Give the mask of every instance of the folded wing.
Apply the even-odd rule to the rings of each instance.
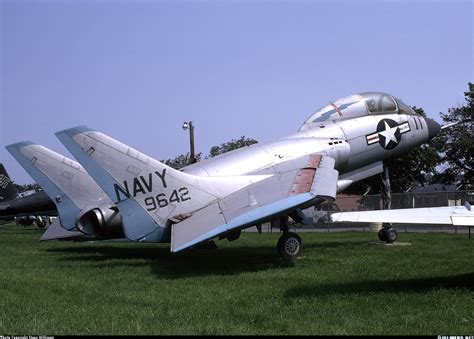
[[[172,226],[171,251],[178,252],[227,232],[252,226],[258,223],[269,221],[281,215],[285,215],[298,208],[304,208],[316,204],[318,200],[335,199],[338,174],[334,167],[334,159],[317,154],[307,156],[307,167],[289,169],[257,183],[250,185],[219,200],[197,212],[187,219]]]

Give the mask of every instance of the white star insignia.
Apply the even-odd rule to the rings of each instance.
[[[395,135],[396,132],[398,128],[398,126],[396,126],[392,128],[388,125],[386,121],[384,121],[385,126],[385,130],[383,132],[379,132],[379,135],[381,135],[385,137],[385,147],[387,147],[391,140],[392,142],[398,143],[397,139]]]

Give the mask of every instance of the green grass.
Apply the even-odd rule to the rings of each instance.
[[[404,335],[474,335],[474,240],[469,240],[466,234],[399,234],[400,241],[412,243],[408,246],[375,246],[376,234],[367,232],[327,233],[303,233],[302,237],[305,244],[304,256],[292,264],[286,264],[279,259],[275,247],[279,235],[246,233],[236,242],[220,241],[218,250],[192,250],[179,255],[171,255],[167,245],[155,244],[39,242],[41,230],[8,226],[0,230],[1,259],[0,264],[0,335],[25,334],[75,335],[80,334],[223,334]]]

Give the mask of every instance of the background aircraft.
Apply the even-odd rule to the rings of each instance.
[[[160,242],[171,241],[171,252],[179,252],[216,237],[233,240],[238,238],[242,229],[268,221],[280,222],[283,233],[277,244],[278,251],[283,258],[294,258],[302,252],[302,240],[296,233],[289,232],[286,220],[289,216],[296,220],[303,220],[301,209],[326,201],[334,200],[336,193],[346,188],[352,183],[382,172],[383,160],[403,153],[430,140],[440,131],[440,125],[431,119],[418,115],[399,99],[384,93],[369,92],[347,97],[325,106],[310,116],[297,132],[272,142],[260,143],[199,162],[177,171],[114,139],[85,127],[76,127],[56,133],[58,137],[117,207],[120,212],[125,237],[133,241]],[[382,231],[391,238],[396,234],[390,227]]]
[[[45,216],[53,216],[57,215],[57,211],[53,202],[44,191],[31,192],[24,195],[19,194],[13,182],[8,175],[2,163],[0,165],[0,223],[6,223],[15,219],[17,224],[26,225],[30,225],[36,223],[37,226],[42,228],[46,226],[47,222]]]

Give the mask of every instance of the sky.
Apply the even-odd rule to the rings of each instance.
[[[423,108],[429,117],[441,122],[439,113],[464,103],[464,94],[469,82],[473,82],[473,0],[332,1],[194,0],[155,1],[135,0],[0,0],[0,159],[15,182],[22,184],[34,181],[3,147],[14,142],[30,140],[72,158],[67,150],[53,134],[57,131],[83,124],[119,140],[156,159],[168,159],[189,151],[189,133],[181,128],[184,121],[193,121],[196,151],[208,155],[210,147],[245,136],[264,143],[295,132],[309,115],[329,102],[351,94],[367,91],[387,92],[400,98],[408,104]]]

